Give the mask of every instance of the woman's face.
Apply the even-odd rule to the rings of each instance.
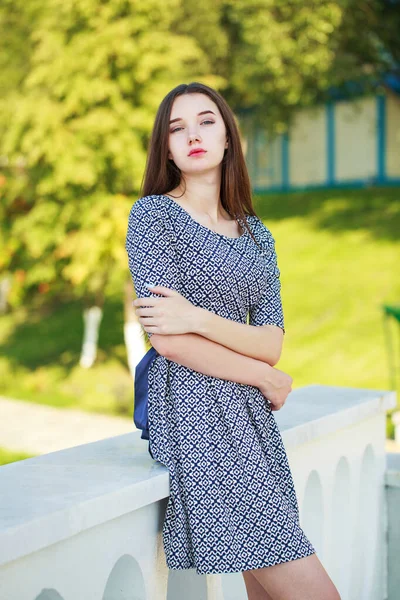
[[[179,96],[174,100],[171,112],[169,130],[169,147],[168,158],[172,159],[178,168],[184,173],[194,173],[209,170],[219,166],[223,158],[225,149],[228,145],[225,125],[217,106],[207,95],[200,93],[193,93]],[[205,152],[189,155],[192,150],[202,148]]]

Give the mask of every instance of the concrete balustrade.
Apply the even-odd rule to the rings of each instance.
[[[195,570],[176,571],[166,568],[161,529],[169,492],[168,470],[150,458],[146,443],[135,430],[127,434],[6,465],[0,468],[0,600],[243,600],[247,598],[242,574],[197,575]],[[396,405],[394,392],[313,385],[292,391],[282,410],[274,413],[284,439],[299,501],[301,524],[316,548],[320,559],[340,591],[343,600],[385,600],[388,596],[388,558],[387,533],[388,523],[385,439],[385,412]]]
[[[385,486],[387,502],[388,522],[387,542],[388,546],[388,567],[387,571],[388,591],[388,600],[398,600],[400,588],[400,572],[399,567],[400,545],[400,514],[399,510],[400,506],[400,453],[387,453],[387,469],[385,475]]]

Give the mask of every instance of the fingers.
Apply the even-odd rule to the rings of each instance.
[[[271,404],[271,410],[279,410],[282,408],[286,401],[286,397],[283,401],[272,403],[274,402],[270,402]]]

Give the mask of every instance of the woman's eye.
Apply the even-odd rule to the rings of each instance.
[[[180,129],[182,129],[182,127],[177,127],[170,131],[170,133],[173,133],[179,130]],[[214,121],[210,120],[206,120],[201,123],[202,124],[209,123],[214,124]]]

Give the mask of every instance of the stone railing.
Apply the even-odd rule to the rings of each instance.
[[[241,573],[201,576],[193,570],[177,571],[166,568],[161,529],[169,492],[168,470],[150,458],[145,441],[140,439],[138,431],[7,465],[0,468],[0,600],[245,600],[247,596]],[[387,596],[387,507],[385,491],[385,412],[396,405],[394,392],[312,385],[292,391],[283,409],[274,413],[283,437],[294,479],[300,508],[300,522],[316,549],[320,559],[340,591],[342,600],[384,600]]]

